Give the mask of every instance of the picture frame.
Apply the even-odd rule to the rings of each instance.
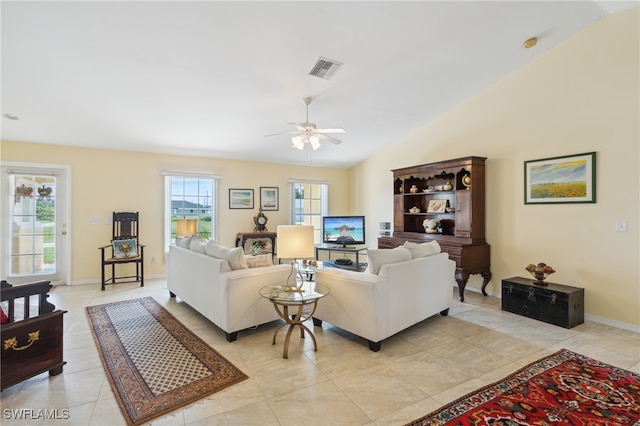
[[[577,203],[596,203],[596,151],[584,153],[524,161],[524,204],[554,204]]]
[[[254,189],[229,189],[229,209],[254,209]]]
[[[279,187],[260,187],[260,208],[264,211],[275,211],[279,210]]]
[[[444,199],[431,199],[428,204],[427,211],[427,213],[444,213],[446,208],[448,205],[448,200]]]

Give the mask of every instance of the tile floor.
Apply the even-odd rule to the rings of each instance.
[[[589,322],[569,330],[501,311],[499,299],[467,291],[465,303],[460,303],[452,292],[452,307],[448,317],[436,315],[383,342],[380,352],[371,352],[364,340],[332,327],[325,322],[322,328],[314,327],[319,352],[313,352],[311,339],[291,339],[288,359],[282,359],[282,338],[281,334],[275,346],[271,345],[272,334],[279,322],[240,332],[237,342],[228,343],[221,331],[184,303],[170,298],[164,281],[148,281],[143,289],[133,282],[112,286],[102,293],[97,285],[61,286],[52,291],[50,299],[58,308],[65,309],[64,357],[67,362],[63,374],[53,377],[45,373],[4,390],[0,395],[3,412],[1,424],[38,425],[121,425],[125,423],[105,375],[85,315],[85,306],[151,295],[188,327],[248,375],[250,379],[152,421],[156,425],[400,425],[422,416],[444,404],[480,387],[490,383],[543,356],[565,348],[635,372],[640,373],[640,334]],[[16,420],[7,418],[5,409],[68,409],[69,418],[58,420]]]

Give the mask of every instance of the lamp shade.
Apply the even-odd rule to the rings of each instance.
[[[312,258],[315,256],[314,236],[314,226],[284,225],[279,225],[277,228],[277,254],[279,258],[293,259]]]
[[[177,219],[176,234],[178,237],[182,237],[194,235],[196,233],[197,223],[197,219]]]

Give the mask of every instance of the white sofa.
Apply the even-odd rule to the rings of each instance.
[[[334,268],[322,268],[317,270],[316,279],[318,283],[330,288],[330,294],[319,301],[314,316],[314,324],[319,327],[324,321],[368,340],[370,350],[377,351],[381,348],[381,341],[399,332],[438,313],[446,317],[451,303],[455,269],[455,262],[449,259],[447,253],[441,253],[438,245],[438,253],[412,259],[410,253],[408,259],[376,265],[376,273],[360,273],[353,271]],[[398,250],[410,251],[402,246],[395,249],[375,250],[386,255]],[[371,269],[374,250],[369,250],[369,265]],[[407,259],[407,255],[404,251],[399,259]]]
[[[233,263],[224,258],[219,258],[191,249],[171,245],[169,249],[168,262],[168,276],[167,287],[172,297],[177,296],[196,310],[224,331],[228,342],[235,341],[240,330],[279,319],[273,305],[259,294],[261,287],[269,285],[281,285],[286,282],[291,270],[290,265],[273,265],[261,267],[232,269]]]

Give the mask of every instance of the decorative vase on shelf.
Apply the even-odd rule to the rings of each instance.
[[[451,191],[453,188],[452,182],[448,181],[443,185],[443,190],[446,191]]]
[[[416,185],[412,185],[410,189],[410,193],[417,193],[418,191],[418,189]]]
[[[423,222],[423,226],[425,230],[426,233],[431,234],[435,234],[439,233],[439,230],[441,226],[440,221],[439,221],[435,219],[425,219]]]

